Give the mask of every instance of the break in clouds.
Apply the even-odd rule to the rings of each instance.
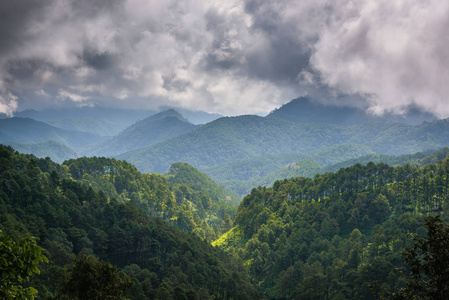
[[[177,106],[226,114],[265,113],[296,97],[309,94],[321,97],[323,101],[335,101],[343,96],[377,114],[386,111],[402,113],[410,104],[444,117],[449,117],[449,52],[446,47],[449,43],[449,1],[405,0],[392,1],[382,0],[339,1],[323,0],[286,1],[238,0],[225,1],[69,0],[9,0],[0,2],[0,112],[11,114],[18,109],[48,107],[58,105],[96,105],[153,109],[162,105]]]

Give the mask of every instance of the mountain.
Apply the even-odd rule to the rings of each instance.
[[[170,109],[174,109],[184,116],[186,118],[191,122],[196,125],[199,125],[208,123],[220,118],[224,116],[219,114],[213,113],[209,113],[202,111],[185,109],[177,107],[161,107],[160,109],[163,111]]]
[[[50,157],[50,159],[58,163],[62,163],[64,161],[69,159],[78,157],[78,153],[66,145],[53,141],[47,141],[40,143],[30,143],[26,144],[8,143],[8,145],[12,147],[17,151],[23,153],[32,154],[39,158],[43,158]]]
[[[371,152],[395,155],[412,153],[449,146],[449,120],[439,120],[414,126],[402,123],[368,123],[350,126],[339,126],[331,124],[307,124],[288,121],[276,118],[266,118],[255,116],[242,116],[238,117],[225,117],[207,124],[195,130],[151,146],[119,155],[117,157],[132,162],[141,170],[145,172],[166,172],[172,162],[186,162],[202,170],[206,168],[218,165],[237,159],[245,159],[263,155],[289,153],[310,153],[336,146],[346,144],[361,145],[369,148]]]
[[[266,118],[250,115],[237,117],[224,117],[204,125],[195,130],[151,146],[126,153],[117,156],[117,158],[124,159],[134,163],[139,169],[145,172],[166,172],[172,162],[186,162],[200,169],[219,164],[235,159],[249,158],[260,155],[290,152],[306,152],[321,148],[329,147],[338,142],[335,138],[340,138],[342,129],[320,124],[301,124],[273,118]]]
[[[36,120],[45,122],[56,127],[68,130],[86,132],[97,135],[110,137],[117,134],[128,126],[157,112],[154,111],[121,109],[101,107],[71,107],[69,108],[62,108],[48,109],[40,111],[34,110],[26,110],[14,113],[14,117],[30,118]]]
[[[249,193],[253,187],[261,186],[270,186],[277,180],[294,177],[312,177],[316,174],[322,171],[324,166],[351,159],[355,159],[365,155],[373,153],[369,147],[360,145],[350,144],[343,144],[325,149],[306,153],[286,153],[265,155],[244,159],[233,160],[228,162],[203,169],[202,171],[217,182],[221,184],[229,190],[243,196]]]
[[[47,141],[54,141],[68,146],[76,150],[87,145],[101,142],[106,138],[88,133],[64,130],[47,124],[46,123],[26,118],[12,117],[14,118],[0,119],[0,143],[16,143],[20,144],[35,143],[41,143]]]
[[[148,146],[183,133],[194,130],[198,126],[191,123],[175,110],[170,109],[142,120],[130,126],[112,138],[100,144],[91,147],[82,152],[84,155],[93,156],[111,156]]]
[[[411,108],[403,115],[395,115],[387,113],[381,116],[376,116],[368,113],[364,110],[359,108],[347,106],[338,106],[330,104],[323,104],[306,97],[301,97],[293,100],[268,114],[267,117],[272,118],[277,118],[295,122],[308,123],[325,123],[343,125],[351,125],[376,122],[382,122],[389,123],[396,122],[414,125],[420,124],[425,121],[432,121],[436,119],[435,115],[421,111],[417,108]]]
[[[62,119],[66,118],[81,119],[90,118],[106,120],[115,123],[119,123],[128,126],[139,120],[155,113],[155,111],[141,110],[135,110],[121,109],[102,107],[76,107],[64,108],[46,109],[41,111],[33,110],[26,110],[14,113],[14,117],[30,118],[41,121]]]
[[[86,132],[97,135],[101,136],[110,137],[116,135],[127,127],[125,124],[110,121],[105,119],[95,118],[75,118],[71,117],[69,118],[65,118],[49,120],[41,120],[50,125],[63,129],[73,131]]]
[[[155,114],[170,109],[174,109],[179,112],[195,125],[207,123],[222,117],[222,115],[201,111],[178,108],[166,107],[162,107],[157,110],[140,110],[124,109],[101,107],[79,107],[63,108],[47,109],[39,111],[35,110],[26,110],[14,113],[14,117],[30,118],[36,120],[45,122],[56,127],[68,130],[87,132],[98,135],[105,136],[113,136],[119,133],[129,126],[137,122]],[[6,115],[0,115],[0,118],[6,118]]]

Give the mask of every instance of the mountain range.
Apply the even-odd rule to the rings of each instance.
[[[278,118],[295,122],[306,123],[323,123],[341,125],[352,125],[368,123],[392,123],[397,122],[412,125],[418,125],[425,121],[432,121],[437,118],[431,114],[414,107],[409,108],[405,113],[401,114],[384,113],[383,115],[376,115],[358,107],[332,104],[323,104],[316,100],[311,99],[307,97],[301,97],[292,100],[286,104],[268,114],[267,117]]]
[[[88,156],[112,156],[148,146],[156,143],[195,129],[199,126],[191,123],[178,112],[173,109],[169,109],[169,110],[153,115],[135,123],[110,139],[99,144],[93,146],[83,151],[82,154]]]
[[[18,143],[22,144],[31,143],[40,143],[48,141],[55,141],[68,146],[76,150],[84,146],[104,141],[104,137],[85,132],[71,131],[55,127],[40,121],[38,121],[28,118],[12,117],[14,118],[0,119],[0,143]]]
[[[172,161],[184,161],[201,169],[221,164],[237,159],[245,159],[263,155],[287,153],[309,153],[339,145],[352,144],[367,146],[375,153],[379,153],[397,155],[439,148],[449,145],[449,120],[439,120],[414,126],[402,123],[371,123],[349,126],[343,126],[328,124],[309,124],[287,121],[275,118],[266,118],[255,116],[239,116],[241,117],[222,118],[207,124],[195,130],[148,147],[122,154],[117,157],[134,163],[137,167],[145,172],[166,172]]]
[[[196,125],[176,110],[170,109],[160,112],[94,108],[36,111],[25,111],[17,114],[43,120],[47,123],[27,118],[12,118],[0,120],[0,142],[12,145],[27,153],[33,153],[40,157],[49,156],[60,163],[64,159],[81,156],[104,156],[125,159],[134,164],[143,172],[166,173],[173,162],[186,162],[198,168],[222,184],[241,195],[245,194],[252,185],[267,184],[293,173],[300,175],[310,174],[329,165],[371,154],[401,155],[449,146],[449,120],[435,120],[434,116],[413,108],[402,116],[387,115],[376,117],[361,109],[349,107],[324,105],[312,99],[302,97],[296,99],[273,111],[265,117],[250,115],[213,119],[220,116],[202,112],[182,111],[192,117],[210,118],[214,120],[203,125]]]

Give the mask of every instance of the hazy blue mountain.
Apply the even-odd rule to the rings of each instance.
[[[420,124],[425,121],[432,121],[437,118],[431,114],[421,111],[417,108],[410,108],[408,112],[404,115],[399,115],[385,114],[381,116],[375,116],[366,112],[362,109],[353,107],[345,106],[325,105],[316,101],[314,101],[306,97],[301,97],[293,100],[268,114],[267,117],[274,118],[278,118],[291,121],[305,123],[326,123],[342,125],[351,125],[376,122],[383,122],[387,123],[398,122],[413,125]]]
[[[148,147],[122,154],[116,157],[130,161],[144,172],[166,172],[171,163],[180,161],[188,163],[200,169],[219,165],[237,159],[243,159],[270,154],[293,153],[306,153],[325,149],[344,144],[364,145],[375,153],[400,155],[449,146],[449,120],[441,120],[414,126],[401,123],[373,123],[350,126],[340,126],[329,124],[309,124],[287,121],[275,118],[266,118],[254,116],[239,116],[222,118],[207,124],[193,131]]]
[[[49,157],[54,161],[61,164],[64,161],[73,158],[77,158],[78,156],[77,152],[65,145],[54,141],[45,141],[47,142],[37,143],[22,144],[14,143],[6,143],[19,152],[28,154],[32,154],[39,158],[44,158]]]
[[[133,123],[157,112],[154,111],[118,109],[102,107],[71,107],[69,108],[62,108],[48,109],[40,111],[32,110],[27,110],[15,113],[16,117],[30,118],[35,120],[42,121],[59,128],[75,131],[90,132],[88,133],[109,137],[117,134]]]
[[[165,108],[161,108],[161,110],[175,109],[177,111],[181,114],[192,123],[196,125],[205,124],[213,121],[222,117],[224,117],[222,115],[214,113],[208,113],[203,111],[191,110],[181,108],[171,107],[167,107]]]
[[[102,142],[104,138],[93,134],[66,130],[55,127],[42,122],[27,118],[23,118],[13,117],[14,118],[0,119],[0,143],[7,143],[5,142],[22,144],[33,143],[39,143],[47,141],[55,141],[68,146],[76,150],[87,145]]]
[[[30,118],[41,121],[62,119],[67,118],[81,119],[90,118],[100,119],[129,126],[137,121],[156,113],[156,111],[144,110],[131,110],[102,107],[70,107],[66,108],[45,109],[41,111],[31,110],[26,110],[14,113],[15,117],[23,117]]]
[[[120,133],[112,138],[98,145],[90,147],[82,152],[84,155],[93,156],[110,156],[126,152],[148,146],[164,140],[195,129],[198,126],[191,123],[178,112],[170,108],[169,110],[159,113],[138,122],[130,126]]]
[[[51,120],[42,120],[46,123],[56,127],[68,130],[74,131],[87,132],[98,135],[103,136],[110,137],[116,135],[127,127],[125,124],[121,123],[114,122],[104,119],[96,118],[92,117],[86,118],[77,118],[69,117],[71,118],[66,118]]]

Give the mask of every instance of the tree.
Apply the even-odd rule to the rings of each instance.
[[[224,232],[228,232],[232,227],[232,222],[231,218],[229,214],[226,214],[222,223],[223,223],[222,225],[224,229]]]
[[[23,288],[22,284],[28,281],[31,276],[35,274],[40,274],[38,267],[39,262],[48,262],[48,258],[41,253],[42,248],[37,246],[35,238],[29,237],[20,239],[17,243],[9,236],[0,231],[0,299],[9,299],[13,298],[20,299],[34,299],[35,295],[38,291],[32,287]]]
[[[412,247],[405,250],[404,254],[406,263],[410,268],[410,274],[406,276],[407,282],[407,286],[392,294],[392,299],[448,299],[449,295],[449,226],[444,226],[439,216],[434,217],[431,216],[424,218],[427,229],[427,236],[422,238],[418,236],[414,238],[414,243]]]
[[[65,295],[72,299],[86,300],[95,299],[122,299],[127,290],[131,288],[134,284],[131,280],[129,276],[122,278],[119,273],[116,267],[106,262],[99,261],[87,255],[81,254],[75,260],[72,266],[72,270],[67,279],[62,283],[59,295],[61,299],[65,299]]]

